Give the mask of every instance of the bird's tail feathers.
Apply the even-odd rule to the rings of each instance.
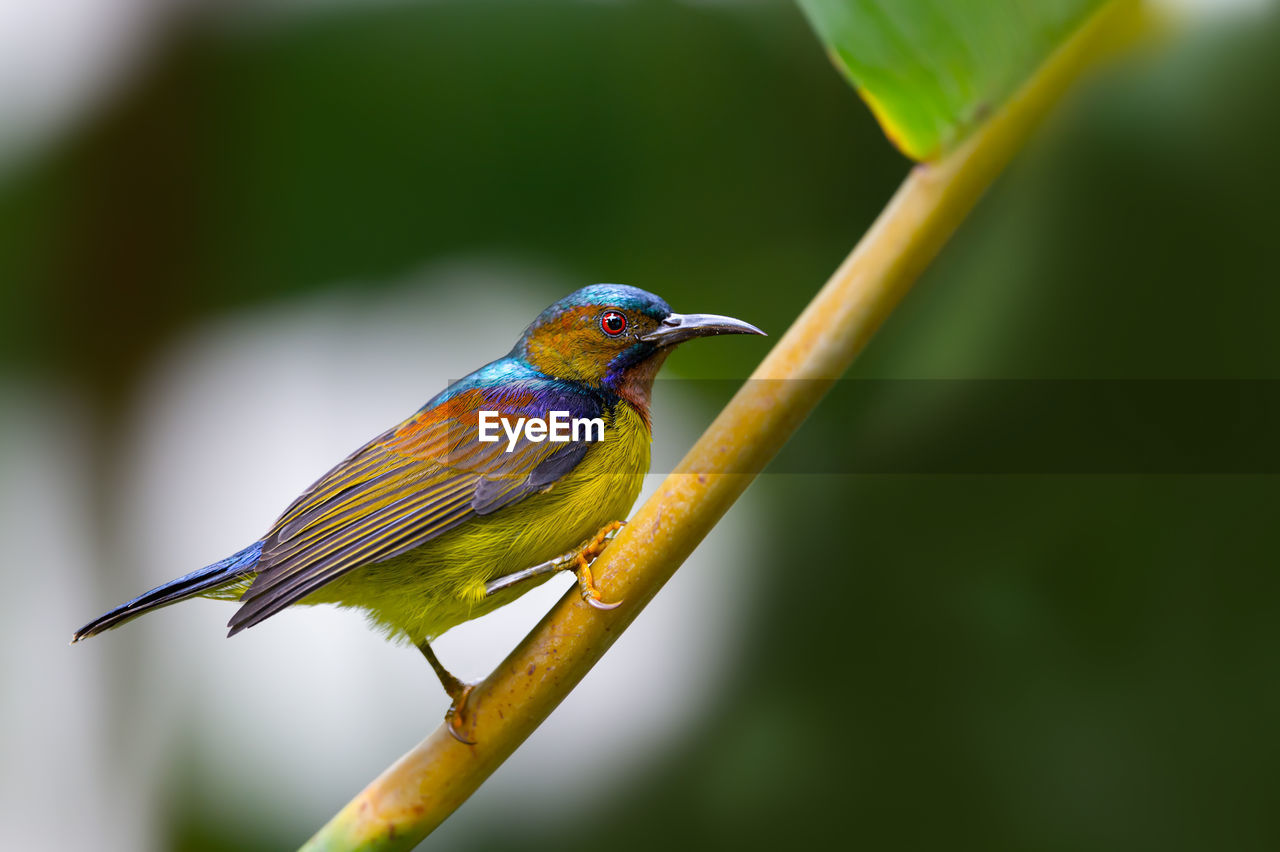
[[[215,589],[243,578],[252,573],[258,561],[263,543],[259,541],[228,558],[161,585],[109,611],[76,631],[72,639],[72,644],[117,626],[142,614]]]

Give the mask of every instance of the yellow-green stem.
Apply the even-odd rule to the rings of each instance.
[[[441,727],[372,782],[305,845],[304,852],[411,849],[446,818],[517,748],[569,693],[699,543],[816,405],[830,384],[841,375],[1071,81],[1116,34],[1128,32],[1136,16],[1137,0],[1114,0],[1104,6],[1054,54],[1021,89],[959,148],[937,162],[915,167],[877,221],[679,465],[592,567],[607,598],[624,602],[610,613],[592,609],[571,589],[496,670],[472,691],[468,730],[477,743],[463,746]],[[593,736],[624,737],[629,734],[603,721]]]

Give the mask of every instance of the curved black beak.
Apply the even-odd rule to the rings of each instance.
[[[653,331],[640,337],[642,341],[654,343],[659,348],[673,345],[697,337],[727,334],[749,334],[766,336],[764,332],[749,323],[729,317],[710,314],[682,314],[672,313],[662,320],[659,326]]]

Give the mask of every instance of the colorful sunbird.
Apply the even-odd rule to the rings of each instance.
[[[452,701],[447,717],[451,734],[465,743],[461,723],[470,686],[446,671],[429,645],[447,630],[515,599],[560,570],[576,571],[584,601],[608,609],[592,579],[589,566],[632,508],[650,464],[650,396],[655,375],[674,345],[699,336],[764,333],[746,322],[724,316],[676,314],[659,296],[630,286],[602,284],[582,288],[545,309],[520,337],[511,352],[450,385],[407,420],[366,443],[314,483],[286,509],[264,537],[230,557],[151,590],[93,620],[74,634],[73,644],[150,611],[194,596],[241,602],[228,625],[231,636],[291,606],[329,603],[365,610],[371,623],[393,640],[414,644],[431,664]]]

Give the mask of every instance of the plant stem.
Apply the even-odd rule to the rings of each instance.
[[[533,732],[600,658],[770,460],[841,375],[1061,94],[1116,35],[1131,32],[1138,4],[1133,0],[1115,0],[1105,5],[1046,61],[1031,79],[959,148],[937,161],[915,167],[869,231],[678,466],[592,566],[598,582],[607,597],[624,603],[608,613],[588,607],[571,588],[503,663],[473,690],[467,712],[475,745],[460,745],[442,726],[370,784],[307,843],[304,852],[411,849],[447,817]],[[627,736],[627,731],[603,724],[598,736]]]

